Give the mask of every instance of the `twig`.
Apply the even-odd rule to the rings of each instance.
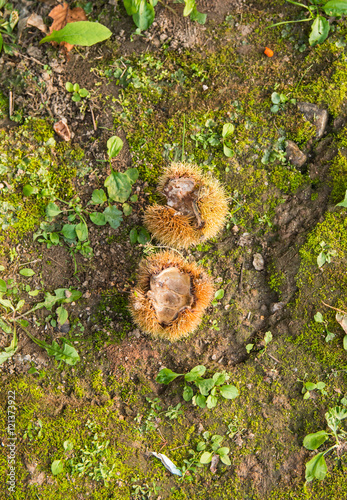
[[[31,57],[24,55],[26,54],[21,54],[21,57],[23,57],[27,59],[31,60],[44,67],[45,65],[35,58],[30,56]]]
[[[18,265],[18,267],[25,266],[23,265],[28,265],[36,262],[41,261],[41,259],[37,259],[35,260],[21,264]]]
[[[243,265],[244,265],[242,261],[241,265],[239,281],[238,286],[238,291],[240,292],[242,291],[242,287],[243,273]]]
[[[183,445],[181,445],[176,447],[172,449],[168,449],[171,451],[173,451],[183,447],[187,447],[189,445],[187,444]]]
[[[341,313],[345,315],[347,315],[347,312],[340,309],[334,307],[327,304],[323,301],[321,301],[325,306]]]
[[[280,361],[269,353],[267,353],[269,357],[270,357],[275,361],[278,363],[280,363]]]
[[[89,108],[91,113],[93,125],[94,131],[98,130],[97,129],[97,128],[94,115],[93,109],[91,105],[92,104],[89,104]]]
[[[10,119],[13,114],[13,93],[10,89],[9,94],[9,117]]]
[[[160,3],[166,8],[171,11],[171,12],[177,16],[178,16],[178,14],[174,9],[167,5],[161,0],[159,0],[159,4]]]

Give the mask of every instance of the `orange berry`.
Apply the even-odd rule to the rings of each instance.
[[[273,57],[274,53],[270,48],[266,47],[265,46],[264,54],[269,57]]]

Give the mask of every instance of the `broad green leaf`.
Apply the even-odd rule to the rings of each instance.
[[[234,132],[235,128],[233,124],[232,123],[228,123],[223,125],[222,133],[222,137],[225,138],[232,135]]]
[[[220,460],[226,465],[231,465],[231,463],[230,459],[228,455],[222,455],[221,457],[220,455]],[[218,454],[218,451],[217,452]]]
[[[0,304],[4,306],[4,307],[13,310],[11,311],[15,311],[15,309],[12,304],[10,300],[6,299],[4,299],[0,298]]]
[[[226,456],[229,454],[230,450],[230,448],[228,447],[222,447],[217,450],[217,454],[221,457]]]
[[[223,436],[219,435],[213,435],[211,438],[212,443],[215,445],[217,444],[219,446],[223,440]]]
[[[16,306],[16,311],[19,311],[25,304],[25,299],[24,301],[23,299],[19,301]]]
[[[57,315],[59,324],[62,325],[67,321],[68,317],[68,313],[66,309],[62,306],[61,306],[56,309],[56,311]]]
[[[54,476],[55,476],[63,472],[64,468],[64,464],[62,460],[56,460],[52,463],[51,467],[51,471]]]
[[[183,12],[183,16],[188,16],[193,10],[195,6],[196,8],[196,4],[195,0],[184,0],[185,2],[185,7]]]
[[[254,346],[254,344],[250,344],[252,343],[246,345],[246,350],[248,354],[250,353]]]
[[[0,279],[0,292],[2,293],[6,293],[7,289],[7,287],[6,282],[2,279]]]
[[[117,202],[124,203],[130,197],[132,187],[129,178],[126,174],[118,172],[111,170],[111,175],[107,177],[104,184],[108,191],[108,195],[110,199]]]
[[[124,215],[127,216],[131,214],[133,210],[131,206],[127,203],[124,203],[122,207]]]
[[[29,322],[27,320],[19,319],[18,318],[17,322],[23,329],[24,327],[24,329],[29,327]]]
[[[46,215],[49,217],[54,217],[58,215],[62,212],[56,204],[52,202],[51,202],[47,205],[46,210]],[[75,24],[77,23],[72,23]]]
[[[321,252],[320,253],[317,258],[317,264],[320,269],[325,263],[326,261],[326,255],[323,251]]]
[[[316,385],[317,389],[320,390],[324,389],[326,385],[324,382],[318,382]]]
[[[186,401],[190,401],[193,397],[194,393],[191,387],[187,385],[185,385],[183,392],[183,399]]]
[[[306,391],[303,397],[304,400],[306,400],[310,398],[310,394],[309,391]]]
[[[106,224],[106,219],[104,214],[99,212],[94,212],[90,214],[90,219],[93,223],[97,225],[102,226]]]
[[[271,332],[269,331],[267,331],[264,336],[264,341],[266,346],[267,345],[271,342],[273,337]]]
[[[311,481],[316,478],[316,479],[323,480],[327,472],[327,466],[324,457],[324,453],[322,452],[313,457],[310,461],[306,463],[306,467],[305,478],[307,482]]]
[[[105,218],[106,222],[108,222],[113,229],[117,229],[120,225],[123,219],[122,216],[122,212],[117,209],[116,206],[109,206],[104,210],[103,214]]]
[[[200,441],[197,445],[196,451],[197,450],[199,452],[204,450],[206,447],[206,443],[204,441]]]
[[[200,463],[205,464],[207,464],[211,462],[213,454],[210,452],[206,452],[206,451],[201,455],[200,459]]]
[[[220,393],[224,398],[228,399],[232,399],[236,398],[239,394],[239,392],[237,388],[235,386],[231,385],[225,385],[220,387]]]
[[[271,96],[271,100],[273,104],[279,104],[281,100],[280,96],[277,92],[273,92]]]
[[[59,234],[55,232],[51,233],[50,233],[49,237],[51,242],[53,243],[51,244],[58,245],[59,243]]]
[[[124,173],[128,178],[131,185],[132,185],[135,183],[139,176],[139,173],[137,168],[129,168],[131,169],[127,169]]]
[[[204,395],[204,396],[208,396],[210,391],[214,386],[215,384],[213,379],[211,378],[209,379],[205,379],[197,381],[196,384],[198,386],[200,393]]]
[[[62,302],[66,303],[70,303],[77,300],[82,296],[82,292],[78,290],[68,290],[70,296],[66,297],[66,293],[65,293],[67,289],[56,289],[55,292],[62,290],[64,295],[64,298]]]
[[[320,446],[329,438],[329,434],[325,431],[322,430],[315,433],[310,434],[305,437],[303,441],[303,446],[307,449],[311,450],[315,450]]]
[[[343,201],[335,205],[336,207],[340,206],[346,208],[347,208],[347,191],[346,189],[345,197]]]
[[[347,352],[347,335],[345,335],[343,339],[343,346],[344,350],[346,350]]]
[[[145,245],[149,240],[150,242],[150,235],[147,229],[141,227],[139,230],[137,240],[139,244]]]
[[[229,158],[232,158],[234,155],[234,151],[225,144],[223,144],[223,151],[225,156]]]
[[[200,13],[195,6],[190,14],[190,19],[193,21],[197,21],[199,24],[204,25],[206,21],[207,15],[203,13]]]
[[[70,82],[66,82],[65,87],[68,92],[72,92],[74,91],[74,87],[72,83]]]
[[[23,195],[28,197],[29,196],[33,195],[31,194],[36,194],[38,192],[38,188],[32,186],[28,184],[23,187]]]
[[[133,244],[137,243],[138,239],[138,233],[136,228],[133,228],[130,232],[129,234],[130,242]]]
[[[131,16],[136,13],[139,7],[140,3],[141,0],[123,0],[123,3],[125,8],[128,15]]]
[[[70,224],[65,224],[62,229],[61,232],[61,233],[66,239],[71,241],[75,240],[77,236],[76,234],[75,227],[77,226]]]
[[[153,6],[145,0],[141,0],[140,3],[139,8],[136,13],[134,13],[132,17],[135,24],[141,31],[147,30],[151,25],[154,21],[155,13]]]
[[[34,275],[35,273],[32,269],[28,268],[24,268],[20,270],[19,273],[20,274],[26,277],[30,277]]]
[[[102,189],[95,189],[92,194],[92,200],[93,204],[102,204],[107,201],[107,197],[105,191]]]
[[[200,394],[194,396],[193,401],[198,406],[201,408],[205,408],[206,406],[206,397],[204,395]]]
[[[191,371],[185,375],[185,380],[189,382],[197,381],[196,380],[200,378],[199,377],[203,376],[206,371],[206,367],[202,365],[196,365]]]
[[[215,299],[218,300],[222,299],[224,296],[224,291],[225,290],[221,289],[215,292]]]
[[[314,383],[310,382],[306,382],[305,384],[305,388],[309,391],[311,391],[317,388],[317,385]]]
[[[347,0],[331,0],[326,3],[326,4],[322,6],[322,8],[327,15],[332,16],[337,16],[346,15],[347,13]]]
[[[311,27],[311,31],[309,39],[309,43],[311,47],[317,44],[323,43],[324,41],[327,37],[329,33],[330,27],[328,20],[325,17],[318,15],[314,21]]]
[[[163,384],[168,384],[176,378],[182,375],[174,372],[171,370],[167,368],[163,368],[165,369],[160,370],[156,378],[156,382]]]
[[[0,318],[0,327],[4,332],[8,334],[11,333],[12,333],[12,329],[4,320]]]
[[[58,361],[63,361],[68,364],[74,366],[80,359],[78,353],[75,348],[64,342],[62,348],[54,339],[51,345],[32,336],[27,330],[27,334],[31,339],[31,340],[41,347],[45,348],[49,356],[53,357]]]
[[[79,95],[84,98],[87,97],[91,96],[90,95],[89,91],[87,89],[83,88],[79,90]]]
[[[79,241],[84,241],[88,239],[88,228],[85,222],[83,221],[80,222],[80,223],[75,226],[75,231]]]
[[[98,23],[85,21],[79,21],[77,22],[69,23],[62,29],[58,31],[54,31],[49,35],[43,38],[39,43],[41,44],[47,42],[54,41],[59,43],[64,41],[74,45],[87,46],[91,46],[107,39],[113,34],[108,28]]]
[[[69,451],[71,451],[73,448],[73,443],[69,440],[67,440],[63,442],[63,444],[64,450]]]
[[[230,378],[228,374],[226,373],[216,372],[212,377],[216,386],[222,385],[223,384]]]
[[[214,408],[217,405],[218,399],[216,396],[210,394],[207,398],[206,402],[207,408],[212,409],[210,408]]]
[[[314,320],[318,323],[323,323],[324,321],[322,314],[319,312],[317,312],[314,316]]]
[[[3,364],[6,360],[14,355],[17,350],[18,346],[18,342],[16,332],[14,331],[13,337],[11,343],[9,347],[5,348],[3,352],[0,352],[0,364]]]
[[[107,144],[107,153],[110,159],[116,157],[122,149],[123,147],[123,142],[121,138],[117,136],[113,136],[108,139]]]

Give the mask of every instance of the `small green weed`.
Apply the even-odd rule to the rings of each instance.
[[[329,331],[328,328],[328,321],[327,321],[323,319],[323,315],[319,312],[317,312],[314,316],[314,318],[315,322],[320,323],[324,325],[326,335],[325,340],[327,342],[329,342],[335,338],[335,334]]]
[[[184,415],[184,409],[180,402],[175,406],[169,406],[165,411],[160,403],[160,398],[154,398],[153,400],[146,396],[146,400],[150,403],[150,408],[148,412],[144,415],[138,413],[134,421],[140,424],[139,430],[142,434],[157,429],[159,422],[160,424],[161,417],[165,417],[170,421],[178,419],[180,415]]]
[[[336,250],[332,249],[330,245],[323,241],[322,241],[318,244],[320,245],[322,249],[317,258],[317,264],[319,268],[323,267],[325,263],[331,263],[331,257],[335,257],[337,254]]]
[[[0,0],[0,54],[2,50],[7,54],[12,55],[15,47],[14,43],[15,37],[13,31],[19,20],[19,12],[13,8],[13,4],[8,2],[5,0]],[[2,8],[4,10],[2,13]]]
[[[88,98],[90,97],[90,93],[87,89],[83,88],[81,89],[78,83],[73,84],[69,82],[66,82],[65,87],[68,92],[73,93],[72,97],[72,101],[76,102],[80,102],[82,98],[83,99]]]

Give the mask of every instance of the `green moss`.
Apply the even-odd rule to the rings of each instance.
[[[339,151],[332,161],[329,173],[333,187],[331,195],[331,200],[335,203],[339,202],[343,200],[347,189],[347,159],[345,155],[340,151]]]

